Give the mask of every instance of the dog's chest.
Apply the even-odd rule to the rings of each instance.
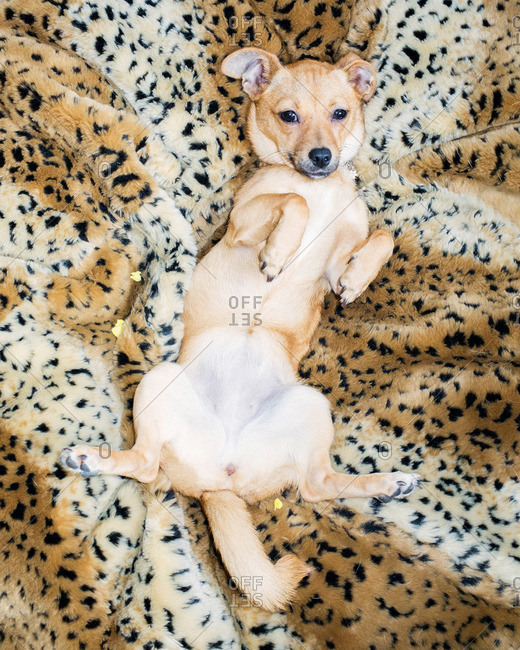
[[[300,246],[300,250],[305,249],[312,243],[317,241],[321,235],[325,235],[326,230],[331,228],[336,210],[336,201],[332,193],[328,192],[319,198],[315,193],[310,193],[309,197],[305,197],[309,210],[309,217],[302,241]]]
[[[367,237],[364,234],[366,217],[357,209],[359,200],[353,186],[338,182],[322,180],[317,182],[305,183],[298,189],[298,193],[305,199],[309,208],[309,217],[303,237],[296,256],[305,256],[313,250],[318,249],[324,253],[335,246],[339,235],[346,227],[351,226],[354,231],[360,230],[360,238]]]

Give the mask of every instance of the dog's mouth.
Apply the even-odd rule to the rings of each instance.
[[[322,179],[328,176],[338,168],[338,163],[333,161],[328,165],[326,167],[320,168],[310,164],[296,162],[293,156],[288,156],[291,164],[295,170],[309,178],[314,179]]]
[[[297,170],[299,171],[309,178],[314,179],[321,179],[326,177],[330,175],[337,168],[335,168],[328,171],[321,170],[311,171],[306,171],[302,169]]]

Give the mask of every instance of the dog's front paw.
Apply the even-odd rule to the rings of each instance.
[[[338,296],[339,295],[341,303],[345,306],[352,302],[362,294],[366,290],[370,283],[368,283],[360,287],[358,286],[349,286],[344,279],[343,283],[340,279],[337,291]]]
[[[345,306],[352,302],[362,294],[368,287],[375,277],[376,273],[368,277],[368,278],[357,273],[355,267],[352,266],[345,271],[338,281],[336,292],[339,297],[341,302]],[[355,260],[355,256],[353,256],[349,262],[349,263]]]
[[[260,253],[259,256],[260,271],[265,275],[268,282],[272,281],[281,273],[282,269],[282,264],[277,260],[275,258],[268,246],[265,246]]]
[[[403,499],[413,492],[419,483],[421,478],[419,474],[399,472],[394,472],[388,475],[384,492],[376,497],[381,502],[386,503],[394,499]]]
[[[85,478],[89,478],[99,474],[99,470],[97,467],[97,463],[96,452],[92,453],[92,449],[85,447],[74,447],[70,448],[64,448],[60,457],[61,463],[73,472],[79,474]]]

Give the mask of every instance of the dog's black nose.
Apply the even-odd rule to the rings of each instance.
[[[309,153],[309,158],[314,165],[319,168],[323,168],[327,166],[331,160],[332,156],[330,149],[324,147],[320,148],[316,148],[312,149]]]

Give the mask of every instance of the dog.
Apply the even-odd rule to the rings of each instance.
[[[357,194],[349,166],[364,137],[363,103],[372,98],[377,80],[373,66],[352,53],[333,64],[307,60],[284,66],[274,54],[251,46],[229,54],[222,63],[223,74],[240,80],[251,101],[247,123],[250,142],[262,165],[237,193],[226,233],[196,267],[186,298],[183,317],[184,335],[177,363],[161,363],[144,375],[134,397],[135,444],[131,450],[113,452],[108,458],[95,447],[79,446],[62,450],[62,463],[86,477],[101,473],[133,477],[142,482],[153,482],[161,468],[176,491],[201,500],[218,550],[231,576],[267,610],[276,611],[290,603],[300,580],[309,572],[304,562],[290,553],[273,564],[262,547],[246,507],[296,485],[303,499],[312,502],[351,497],[377,497],[384,501],[409,495],[418,483],[418,475],[401,472],[347,475],[332,470],[329,453],[334,433],[329,404],[323,393],[303,384],[296,373],[320,318],[325,294],[332,289],[346,306],[363,292],[392,254],[394,243],[390,234],[378,229],[368,237],[368,211]],[[245,317],[232,323],[233,304],[240,302]],[[260,576],[254,595],[243,576]]]

